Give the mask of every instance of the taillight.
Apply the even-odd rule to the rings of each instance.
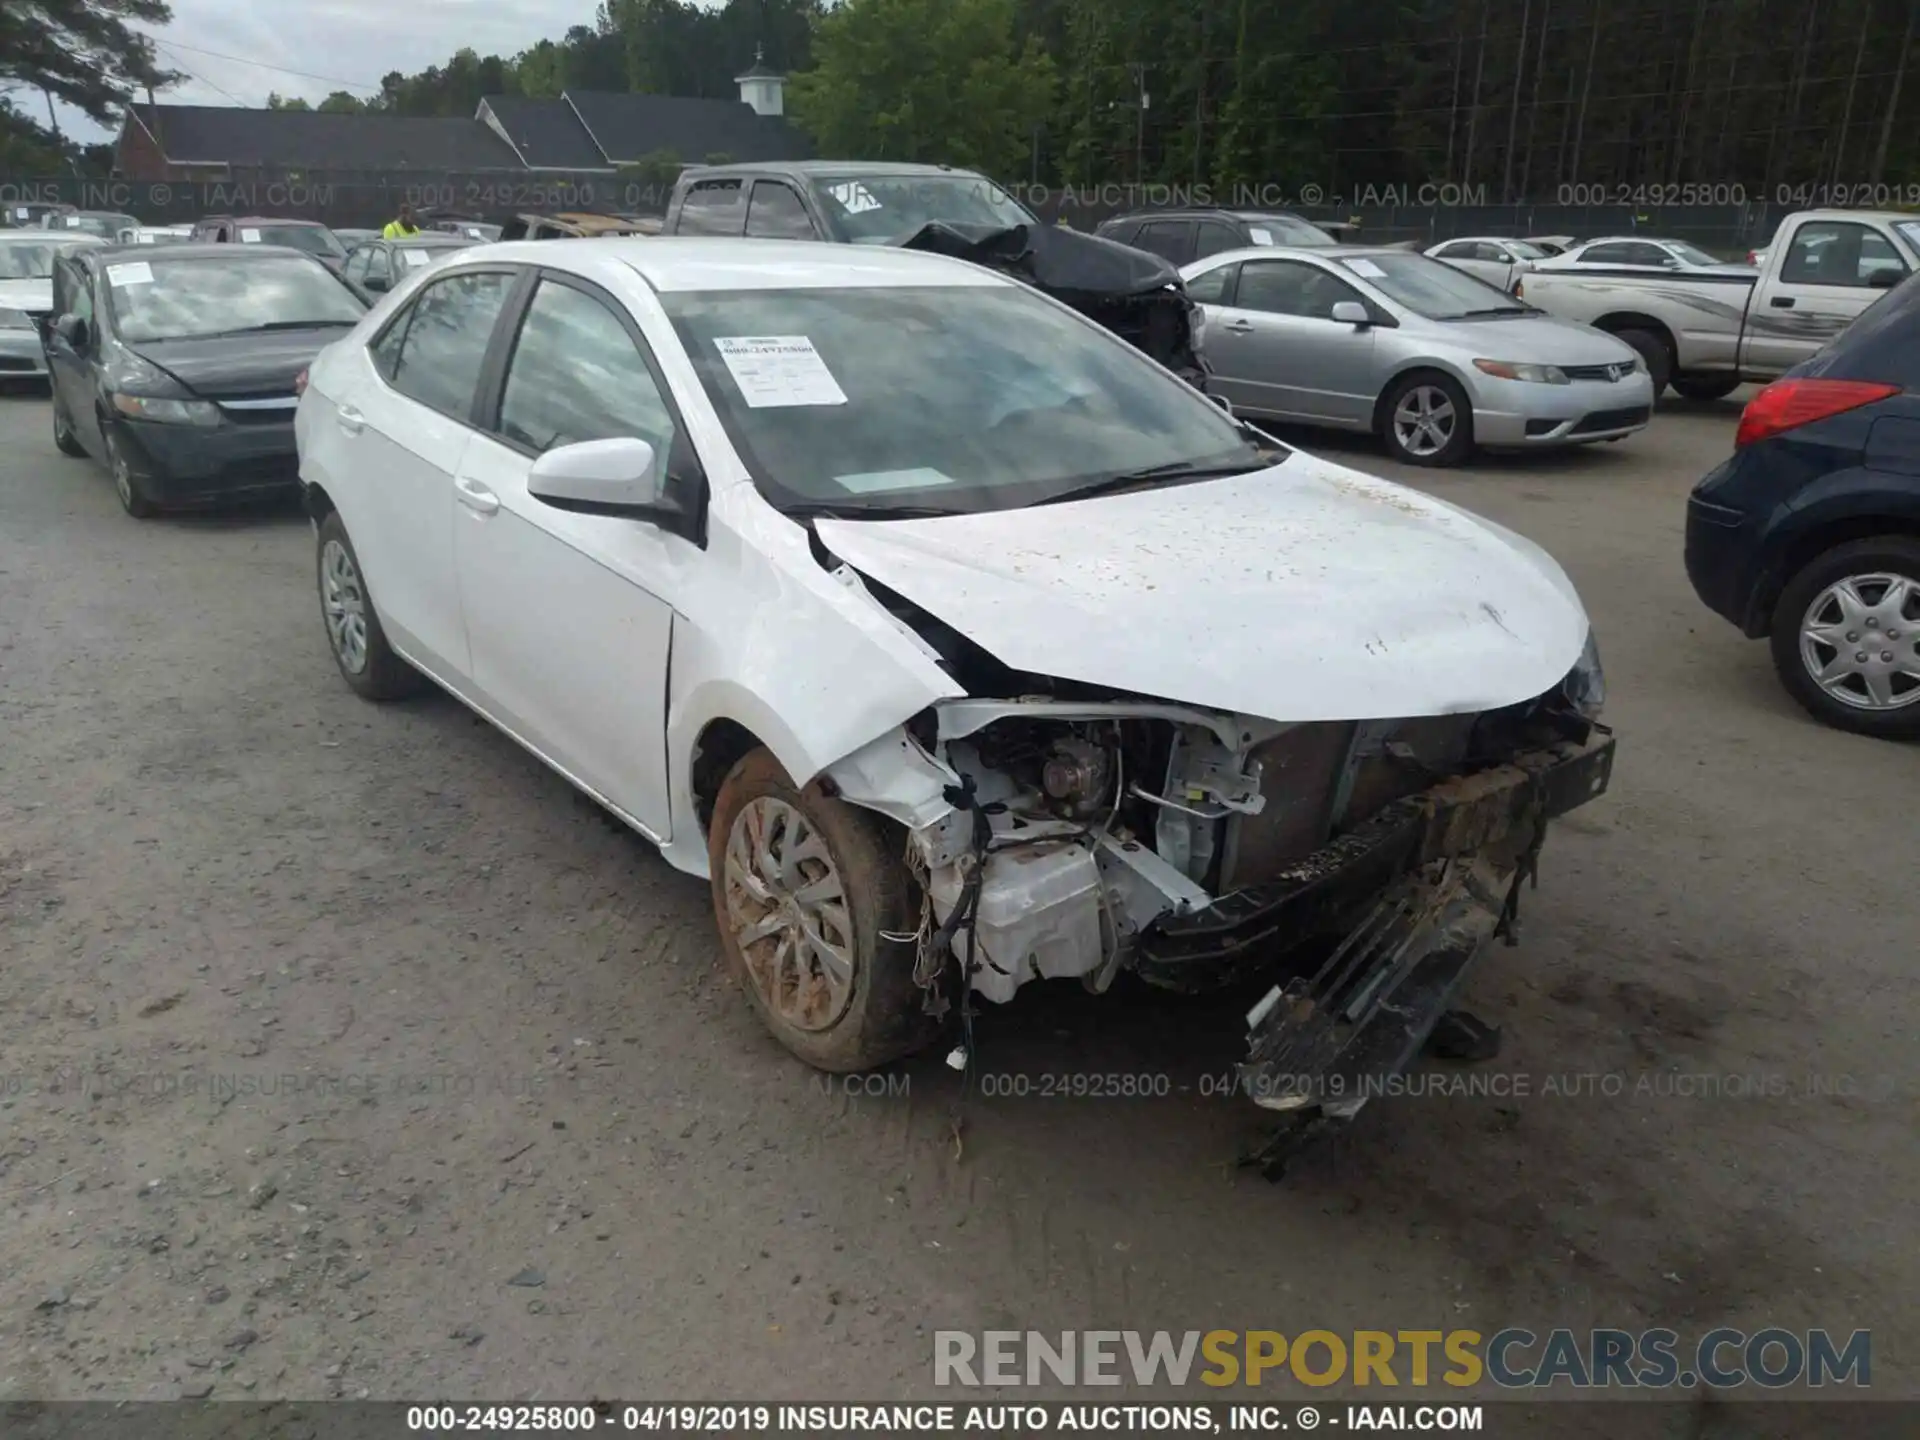
[[[294,379],[294,392],[297,397],[303,395],[308,385],[309,373],[305,368]]]
[[[1737,449],[1782,433],[1899,394],[1900,387],[1883,383],[1845,380],[1791,378],[1777,381],[1763,388],[1745,407],[1736,433],[1735,444]]]

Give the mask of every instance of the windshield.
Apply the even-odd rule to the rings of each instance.
[[[1895,222],[1894,228],[1917,255],[1920,255],[1920,220],[1902,220]]]
[[[317,255],[335,258],[345,255],[344,249],[329,230],[320,226],[264,225],[257,228],[258,243],[288,246]],[[256,227],[243,227],[243,234],[252,235]]]
[[[61,246],[60,241],[50,238],[46,240],[0,240],[0,280],[42,279],[51,277],[54,257]]]
[[[139,223],[134,216],[113,214],[79,214],[61,217],[59,228],[112,239],[117,237],[124,230],[137,227]]]
[[[1033,216],[991,181],[977,175],[826,175],[812,177],[826,212],[852,243],[884,243],[912,234],[931,221],[1004,228],[1036,223]]]
[[[1667,242],[1666,247],[1670,252],[1691,266],[1716,266],[1724,263],[1711,255],[1685,242]]]
[[[1025,289],[1008,285],[678,294],[662,298],[708,394],[763,492],[779,508],[829,506],[847,509],[911,506],[974,512],[1015,508],[1055,498],[1090,484],[1155,467],[1254,469],[1265,464],[1245,433],[1223,412],[1124,343]]]
[[[1505,292],[1447,264],[1413,252],[1386,252],[1341,259],[1337,262],[1400,305],[1426,318],[1445,320],[1489,312],[1526,313],[1531,309]]]
[[[1329,247],[1338,244],[1333,236],[1300,217],[1281,215],[1250,215],[1243,217],[1253,244],[1262,245]]]
[[[298,257],[262,255],[242,261],[223,259],[170,259],[158,253],[153,258],[109,263],[104,267],[119,338],[132,343],[201,337],[257,330],[356,324],[366,308],[347,286],[316,262]]]

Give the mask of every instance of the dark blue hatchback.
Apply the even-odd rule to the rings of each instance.
[[[1879,300],[1824,350],[1758,393],[1742,414],[1733,456],[1698,483],[1689,500],[1685,557],[1689,577],[1701,600],[1751,637],[1768,636],[1782,683],[1817,718],[1836,727],[1888,738],[1920,737],[1920,276]]]

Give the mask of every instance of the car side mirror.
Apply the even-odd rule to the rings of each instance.
[[[1365,305],[1357,301],[1345,300],[1335,303],[1330,312],[1330,318],[1335,322],[1349,324],[1364,328],[1372,324],[1372,318]]]
[[[1211,400],[1231,418],[1235,413],[1232,401],[1223,395],[1209,393],[1207,397]]]
[[[533,464],[527,481],[529,494],[550,506],[572,512],[660,521],[680,514],[680,507],[666,495],[661,459],[653,444],[639,438],[619,437],[560,446],[543,454]]]
[[[1866,283],[1870,288],[1889,289],[1896,287],[1904,280],[1905,274],[1895,267],[1879,267],[1869,272]]]
[[[72,313],[60,315],[53,327],[55,335],[75,351],[84,350],[88,342],[88,327],[84,318]]]
[[[380,293],[390,290],[392,284],[388,278],[369,275],[360,282],[364,289],[370,292]]]

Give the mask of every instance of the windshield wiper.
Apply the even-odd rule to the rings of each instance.
[[[1451,317],[1456,319],[1481,318],[1510,315],[1524,315],[1538,313],[1536,307],[1521,305],[1523,306],[1505,306],[1470,310]]]
[[[241,327],[190,337],[195,339],[218,338],[247,334],[340,326],[351,326],[359,322],[351,319],[306,319],[267,322],[259,325]]]
[[[1185,461],[1175,461],[1097,480],[1048,497],[1036,504],[1053,504],[1089,498],[1158,482],[1179,483],[1232,476],[1268,469],[1284,460],[1284,455],[1271,462],[1257,461],[1225,465],[1197,466]]]
[[[846,504],[834,502],[818,502],[783,507],[782,513],[795,519],[829,518],[875,520],[897,520],[948,517],[972,512],[956,509],[931,506]]]

